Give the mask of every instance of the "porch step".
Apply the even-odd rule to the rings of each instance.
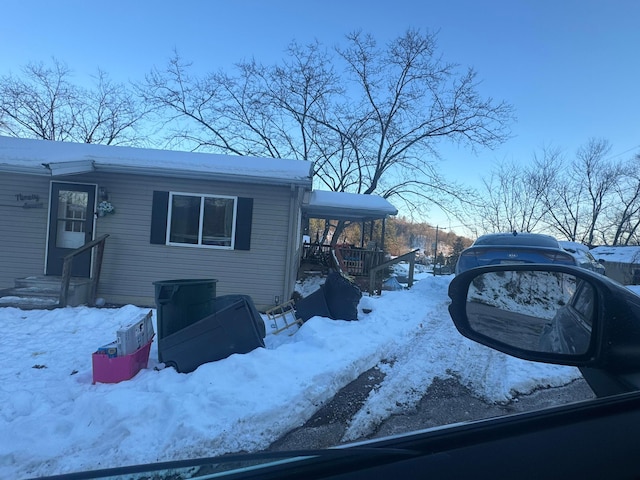
[[[15,288],[0,290],[0,307],[6,307],[10,306],[25,309],[41,309],[56,308],[58,305],[61,287],[61,277],[49,276],[32,276],[14,280]],[[78,306],[87,302],[88,294],[90,287],[90,280],[85,278],[72,278],[69,285],[68,302],[68,306]]]

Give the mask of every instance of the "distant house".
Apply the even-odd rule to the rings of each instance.
[[[55,277],[61,274],[64,256],[93,240],[107,235],[104,245],[97,295],[109,303],[122,304],[155,305],[154,281],[179,279],[217,279],[217,294],[249,294],[258,308],[265,308],[290,297],[293,291],[302,250],[302,224],[305,209],[326,209],[321,212],[331,216],[331,208],[337,214],[349,216],[350,205],[357,197],[336,194],[339,201],[335,203],[329,191],[318,200],[312,194],[312,163],[304,161],[147,149],[0,137],[0,290],[11,288],[23,277]],[[382,218],[397,211],[385,200],[368,195],[368,201],[356,203],[356,214],[368,213],[371,218]],[[96,248],[74,258],[72,275],[77,278],[90,277],[95,266]]]
[[[605,267],[606,275],[624,285],[640,285],[640,246],[600,246],[589,250],[596,259],[603,262]]]

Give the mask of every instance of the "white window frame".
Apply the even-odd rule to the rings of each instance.
[[[169,192],[169,198],[167,218],[166,244],[172,246],[189,247],[213,249],[232,250],[235,248],[235,238],[238,202],[238,196],[233,196],[206,194],[186,192]],[[211,245],[206,245],[202,244],[204,209],[204,202],[206,198],[216,198],[229,199],[233,200],[233,212],[231,236],[231,242],[230,246]],[[170,242],[173,208],[173,196],[179,196],[200,197],[200,213],[198,231],[198,243],[194,244],[177,242]]]

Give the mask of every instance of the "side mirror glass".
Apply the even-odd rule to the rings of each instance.
[[[513,348],[533,353],[584,356],[589,351],[596,314],[596,291],[588,281],[568,273],[526,270],[504,270],[484,273],[477,276],[469,284],[466,301],[466,314],[469,329],[494,343],[501,344],[508,349]]]

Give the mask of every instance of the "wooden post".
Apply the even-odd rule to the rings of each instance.
[[[93,272],[92,281],[90,287],[90,297],[89,302],[92,306],[95,302],[95,296],[99,279],[103,256],[104,245],[106,238],[110,236],[106,234],[99,238],[85,244],[64,257],[61,282],[61,287],[58,305],[60,307],[66,307],[68,302],[68,295],[73,261],[76,256],[95,247],[98,248],[96,254],[93,259]]]
[[[73,256],[66,256],[63,261],[63,265],[61,283],[61,287],[59,299],[58,304],[61,307],[67,307],[69,285],[70,283],[72,260],[73,262]]]
[[[410,256],[409,259],[409,265],[408,286],[410,288],[412,287],[414,278],[414,271],[416,259],[415,251],[414,250],[414,255]]]
[[[95,306],[95,301],[97,293],[97,289],[100,276],[103,257],[105,241],[104,242],[104,238],[97,246],[95,255],[93,259],[93,274],[90,289],[89,297],[88,301],[90,306]]]
[[[410,269],[409,276],[410,282],[409,286],[412,286],[413,280],[413,272],[415,265],[415,261],[416,253],[420,250],[417,249],[402,255],[396,258],[380,264],[376,266],[370,270],[369,281],[369,293],[372,294],[374,293],[376,284],[376,276],[378,272],[394,264],[407,260],[410,264]]]

